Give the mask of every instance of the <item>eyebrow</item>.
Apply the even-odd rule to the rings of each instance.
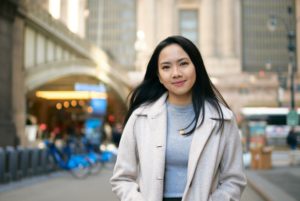
[[[188,58],[186,57],[182,58],[181,58],[176,61],[176,62],[180,62],[184,60],[188,60]],[[161,62],[160,65],[166,64],[170,64],[172,62],[166,61],[165,62]]]

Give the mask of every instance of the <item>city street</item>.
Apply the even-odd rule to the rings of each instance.
[[[91,201],[116,201],[118,200],[115,196],[111,191],[110,185],[108,181],[113,171],[107,170],[103,170],[99,175],[95,176],[91,176],[83,180],[76,180],[70,175],[66,173],[62,172],[56,173],[46,176],[37,177],[32,179],[25,179],[19,182],[15,182],[8,185],[0,185],[0,201],[46,201],[60,200],[67,201],[80,201],[84,200]],[[249,185],[244,192],[243,196],[242,201],[264,201]]]
[[[300,36],[300,1],[241,0],[237,1],[229,0],[141,0],[0,0],[0,93],[3,97],[0,102],[0,201],[119,201],[112,192],[109,180],[112,175],[112,167],[102,169],[99,174],[86,175],[96,169],[95,162],[113,164],[122,135],[121,147],[119,156],[126,155],[121,161],[138,157],[141,170],[141,189],[146,201],[161,200],[160,191],[182,194],[181,184],[187,185],[187,197],[194,201],[199,201],[198,196],[208,197],[216,183],[230,188],[217,199],[225,200],[235,195],[240,197],[240,189],[237,193],[230,186],[246,183],[240,167],[244,167],[247,184],[240,201],[300,201]],[[182,183],[173,191],[174,183],[185,180],[181,167],[188,170],[187,183]],[[171,176],[171,191],[163,178],[170,172]],[[122,170],[130,172],[133,167],[124,165]],[[159,170],[149,169],[148,163],[156,166]],[[159,188],[154,188],[151,182],[158,181]],[[243,153],[243,162],[236,155]],[[147,194],[145,189],[154,190]],[[152,194],[159,197],[151,199]]]

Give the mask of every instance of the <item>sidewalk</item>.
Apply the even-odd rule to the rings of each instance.
[[[275,152],[272,156],[272,160],[273,168],[269,170],[246,170],[248,180],[248,184],[255,190],[267,201],[300,201],[300,164],[295,165],[291,166],[289,163],[289,152]]]
[[[107,169],[103,169],[99,174],[95,175],[90,175],[84,179],[76,179],[68,173],[64,171],[57,172],[50,175],[45,175],[32,178],[27,178],[21,181],[13,182],[2,187],[5,188],[0,193],[0,201],[85,201],[116,201],[118,200],[111,190],[111,186],[108,179],[112,176],[112,171]]]

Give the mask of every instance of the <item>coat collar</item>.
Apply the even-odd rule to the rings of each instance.
[[[165,106],[167,99],[167,93],[164,93],[158,100],[153,103],[144,105],[137,109],[136,109],[135,113],[138,115],[145,115],[151,117],[149,118],[154,118],[158,116],[163,112],[163,108],[165,108]],[[207,102],[205,104],[205,118],[216,119],[220,119],[220,118],[216,110]],[[224,120],[228,120],[232,119],[233,115],[232,111],[224,106],[223,104],[220,104],[221,108],[222,111],[224,116]]]

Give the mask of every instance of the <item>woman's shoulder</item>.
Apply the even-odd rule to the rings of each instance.
[[[132,114],[132,115],[139,116],[143,116],[148,115],[151,110],[153,103],[148,104],[150,103],[146,104],[143,104],[136,109],[134,111]]]
[[[165,107],[167,94],[163,94],[161,97],[156,100],[152,102],[147,102],[138,107],[133,113],[134,114],[138,116],[146,116],[151,115],[149,116],[154,116],[162,112]]]
[[[138,122],[142,119],[144,118],[142,117],[148,117],[148,116],[150,112],[148,111],[151,111],[150,106],[145,104],[146,105],[142,105],[135,109],[130,116],[125,126],[126,129],[126,127],[130,127],[130,128],[135,126],[137,122]]]

